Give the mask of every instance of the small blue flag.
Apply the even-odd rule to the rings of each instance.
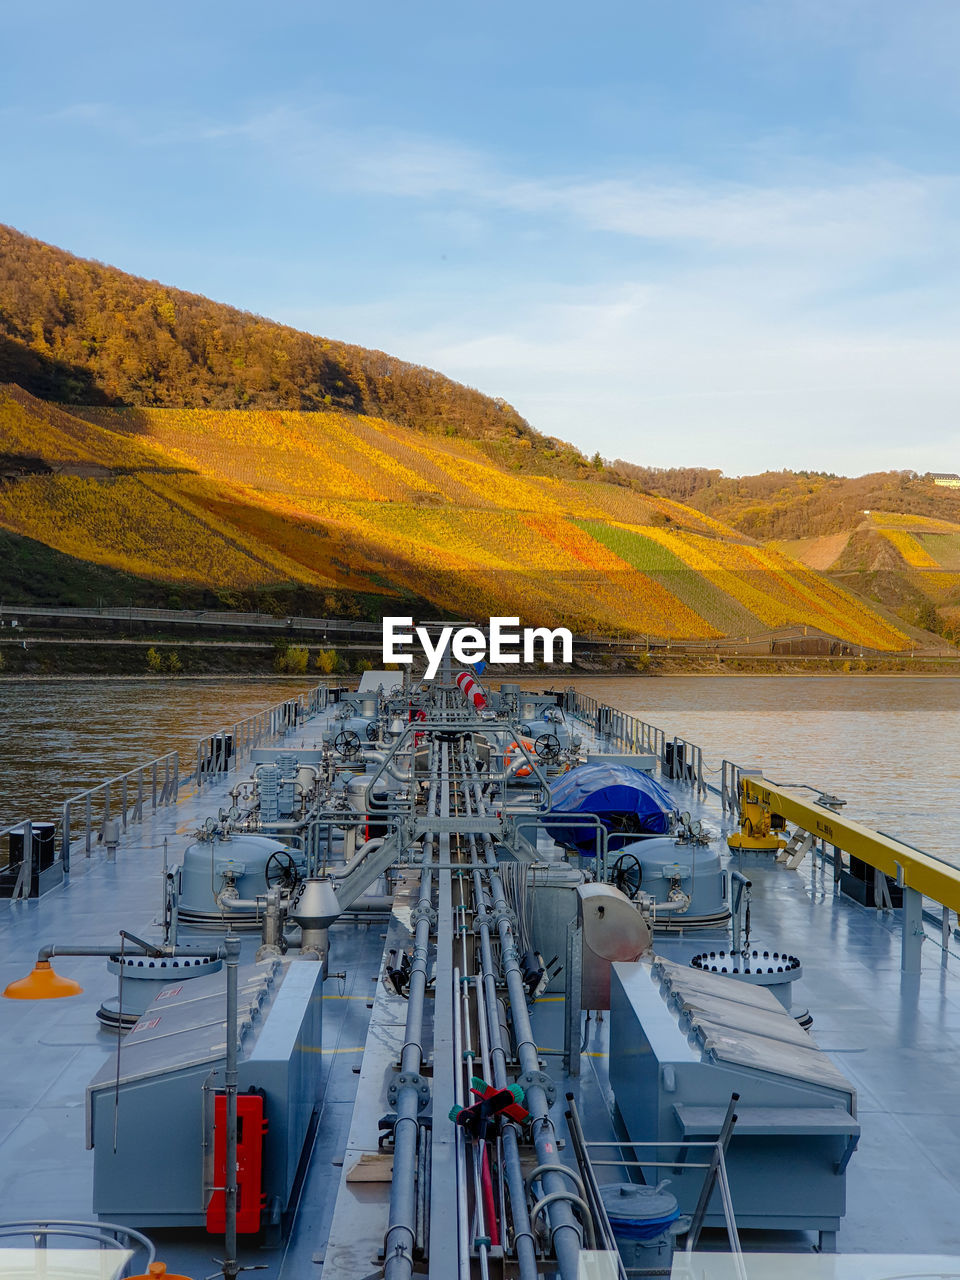
[[[473,664],[472,664],[477,676],[480,677],[485,669],[487,664],[483,660],[479,660]]]

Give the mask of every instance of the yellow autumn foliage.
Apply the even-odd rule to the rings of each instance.
[[[899,648],[906,638],[853,597],[783,555],[753,547],[715,520],[674,502],[597,479],[589,482],[513,470],[479,440],[423,434],[371,417],[278,410],[84,410],[82,418],[20,395],[0,396],[0,452],[46,459],[55,474],[23,476],[0,491],[0,525],[71,555],[148,577],[236,588],[284,582],[383,591],[392,583],[462,617],[517,614],[526,622],[686,638],[717,637],[718,628],[756,619],[758,629],[806,623],[877,648]],[[641,538],[629,551],[603,529]],[[662,548],[647,564],[641,547]]]
[[[885,528],[882,531],[884,537],[896,548],[907,564],[914,568],[923,569],[936,569],[940,567],[937,561],[920,544],[912,534],[903,529]]]

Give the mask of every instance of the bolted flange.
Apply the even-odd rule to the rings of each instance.
[[[553,1106],[557,1096],[557,1086],[550,1076],[540,1070],[526,1072],[518,1078],[516,1083],[521,1087],[526,1095],[532,1086],[539,1086],[543,1088],[548,1106]]]
[[[410,911],[410,922],[415,928],[417,923],[422,919],[426,918],[429,922],[431,930],[435,929],[438,919],[437,910],[430,905],[423,903],[417,903],[419,904]]]
[[[393,1076],[387,1090],[388,1105],[396,1108],[401,1090],[408,1087],[416,1087],[418,1094],[418,1112],[422,1113],[430,1104],[431,1099],[429,1082],[417,1072],[400,1072]]]
[[[518,924],[517,916],[514,911],[507,907],[503,907],[492,914],[492,920],[494,927],[498,927],[500,922],[504,920],[509,924],[512,930],[516,931]]]

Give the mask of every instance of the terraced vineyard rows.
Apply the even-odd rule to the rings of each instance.
[[[26,476],[0,490],[0,526],[74,556],[151,578],[232,587],[289,582],[390,592],[405,590],[459,615],[517,614],[526,622],[685,638],[707,638],[806,623],[872,648],[900,648],[906,638],[864,604],[793,559],[762,548],[700,512],[598,477],[588,480],[524,470],[515,453],[478,440],[424,434],[382,420],[336,412],[92,409],[73,415],[13,391],[0,399],[0,453],[46,459],[52,473]],[[89,460],[114,474],[58,474],[67,463]]]

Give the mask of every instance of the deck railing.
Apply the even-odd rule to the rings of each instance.
[[[119,824],[119,832],[125,832],[130,824],[142,821],[145,804],[151,813],[177,800],[179,786],[179,752],[171,751],[114,778],[98,784],[68,799],[63,805],[60,837],[61,857],[65,871],[69,871],[71,847],[76,825],[78,838],[82,838],[85,855],[90,856],[94,840],[105,840],[109,833],[107,824],[115,819]]]
[[[199,740],[196,749],[196,764],[193,776],[199,789],[209,780],[237,768],[241,762],[247,760],[254,749],[277,738],[326,708],[328,704],[330,686],[324,684],[263,710]]]
[[[327,706],[331,689],[340,682],[324,684],[265,709],[201,739],[196,746],[195,765],[186,775],[181,773],[179,751],[170,751],[72,796],[63,804],[58,845],[64,872],[70,871],[71,851],[78,845],[89,858],[95,843],[109,843],[107,837],[125,832],[129,826],[177,801],[181,786],[194,781],[199,789],[216,776],[238,767],[256,747],[270,743]],[[20,822],[0,833],[0,838],[26,830],[24,845],[26,855],[32,853],[32,824]]]
[[[709,784],[705,778],[702,748],[679,737],[669,737],[663,729],[619,709],[611,707],[577,691],[571,691],[574,695],[566,701],[566,707],[574,716],[592,727],[606,746],[627,752],[653,755],[662,777],[690,785],[698,795],[711,791],[720,795],[720,789]]]

